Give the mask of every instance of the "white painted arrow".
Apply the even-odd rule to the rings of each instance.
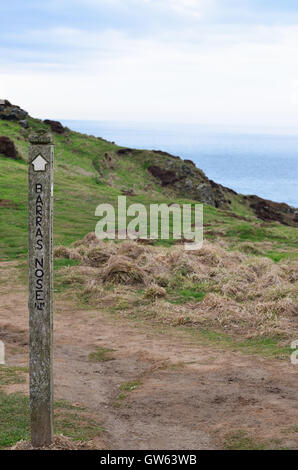
[[[39,154],[32,162],[34,169],[34,171],[45,171],[45,168],[48,163],[47,160],[46,160]]]

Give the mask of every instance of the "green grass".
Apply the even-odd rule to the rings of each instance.
[[[114,352],[114,349],[101,347],[98,347],[97,349],[89,354],[89,360],[95,362],[100,362],[109,361],[113,359],[112,353]]]
[[[0,386],[3,385],[7,385],[23,383],[25,382],[25,378],[23,374],[28,373],[28,368],[24,367],[0,365]]]
[[[59,269],[63,267],[70,266],[75,266],[80,264],[79,260],[73,259],[59,258],[55,258],[54,261],[54,269],[58,270]]]
[[[169,292],[171,296],[169,299],[170,303],[182,304],[189,301],[193,301],[200,302],[205,297],[206,293],[198,289],[194,288],[184,288],[186,289],[181,289],[176,292],[175,291],[171,291]]]
[[[20,440],[30,440],[30,428],[29,399],[22,394],[16,393],[8,395],[0,391],[0,449],[4,449],[13,445]],[[55,405],[55,434],[63,434],[75,440],[86,441],[91,440],[102,433],[103,429],[95,420],[91,419],[85,414],[83,408],[78,408],[66,402],[57,402]]]
[[[293,259],[298,258],[298,253],[297,251],[293,252],[284,252],[272,251],[268,251],[266,254],[267,256],[275,262],[277,263],[280,261],[288,259]]]
[[[130,392],[134,390],[140,386],[141,384],[142,383],[138,380],[134,380],[132,381],[128,381],[123,383],[119,388],[121,391],[126,392]]]
[[[29,398],[21,393],[16,393],[8,394],[3,391],[3,386],[14,384],[20,384],[25,382],[25,374],[28,374],[28,368],[24,367],[8,366],[0,366],[0,449],[12,446],[19,440],[30,440],[30,427]],[[75,440],[87,441],[99,435],[104,430],[94,419],[90,419],[85,408],[73,405],[65,400],[55,401],[55,419],[54,421],[56,434],[63,434]]]
[[[290,347],[279,345],[282,339],[278,336],[268,337],[269,336],[263,337],[243,339],[238,339],[227,334],[210,329],[194,328],[185,329],[198,341],[202,341],[210,344],[215,343],[219,346],[237,351],[240,351],[245,354],[256,354],[261,355],[264,357],[268,357],[282,359],[287,359],[293,351]]]
[[[257,441],[253,438],[249,436],[246,432],[242,430],[238,430],[230,433],[226,437],[224,443],[224,448],[227,450],[266,450],[266,443]]]
[[[225,450],[255,450],[259,451],[264,450],[296,450],[298,449],[288,447],[283,445],[283,440],[281,439],[262,440],[258,440],[250,435],[247,431],[239,429],[226,434],[224,441],[223,446]]]
[[[22,439],[27,440],[30,438],[29,423],[29,402],[28,398],[21,394],[15,394],[7,395],[0,391],[0,449],[11,446]]]
[[[251,223],[243,222],[241,223],[237,222],[230,226],[230,227],[226,233],[226,237],[233,238],[239,241],[248,241],[257,242],[270,241],[278,245],[288,247],[297,247],[297,229],[293,227],[282,225],[275,223],[268,224],[268,226],[260,227]]]
[[[121,384],[119,388],[120,392],[117,397],[114,403],[114,407],[117,408],[121,407],[122,403],[125,398],[127,398],[127,394],[133,391],[138,388],[141,384],[141,380],[131,380],[133,381],[128,381]]]
[[[84,414],[82,408],[72,407],[62,407],[58,405],[55,406],[55,419],[54,417],[55,433],[58,434],[62,434],[71,438],[76,441],[88,441],[96,437],[102,433],[104,429],[96,420],[92,419],[86,414]]]

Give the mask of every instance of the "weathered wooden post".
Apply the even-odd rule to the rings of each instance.
[[[28,162],[29,166],[28,172],[29,180],[28,215],[29,269],[29,303],[30,349],[30,398],[31,420],[31,441],[34,448],[50,444],[53,437],[53,308],[53,244],[52,240],[53,220],[53,168],[54,148],[51,135],[43,131],[30,135],[29,158]]]

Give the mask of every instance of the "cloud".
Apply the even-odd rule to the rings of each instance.
[[[298,115],[296,85],[298,81],[298,65],[295,60],[298,54],[298,26],[289,24],[273,24],[257,21],[227,23],[219,18],[226,15],[221,4],[229,10],[237,3],[231,0],[103,0],[99,2],[94,0],[53,0],[46,2],[26,2],[28,9],[24,14],[24,26],[11,28],[7,6],[4,27],[1,32],[0,54],[2,67],[0,78],[1,95],[26,108],[36,116],[58,118],[173,121],[182,122],[229,123],[281,125],[296,122]],[[251,2],[238,1],[233,18],[244,13]],[[41,16],[31,22],[33,3]],[[257,13],[253,9],[250,19]]]
[[[291,124],[297,120],[298,110],[292,104],[293,90],[292,83],[298,81],[298,66],[293,59],[298,53],[298,28],[256,28],[247,35],[245,31],[238,42],[221,32],[213,42],[206,38],[206,43],[190,44],[186,42],[161,41],[157,38],[137,40],[117,31],[93,32],[87,33],[79,30],[59,29],[52,31],[53,41],[87,49],[88,54],[71,56],[62,67],[53,63],[50,68],[47,61],[42,64],[30,65],[23,69],[22,74],[13,69],[0,76],[0,87],[5,96],[22,105],[37,116],[59,118],[173,121],[182,122],[256,124],[265,123],[272,125]],[[48,31],[38,33],[41,39],[47,36]]]
[[[163,7],[163,9],[171,10],[180,15],[189,15],[193,18],[202,18],[202,17],[214,3],[214,0],[140,0],[147,4],[153,6]]]

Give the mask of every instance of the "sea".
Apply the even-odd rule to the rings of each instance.
[[[298,207],[298,132],[281,131],[274,129],[263,131],[252,131],[235,128],[226,128],[189,124],[176,124],[131,122],[62,120],[63,125],[79,132],[101,137],[122,146],[140,149],[147,149],[162,150],[185,159],[191,159],[209,178],[242,194],[259,196],[277,202],[284,202],[296,208]]]

